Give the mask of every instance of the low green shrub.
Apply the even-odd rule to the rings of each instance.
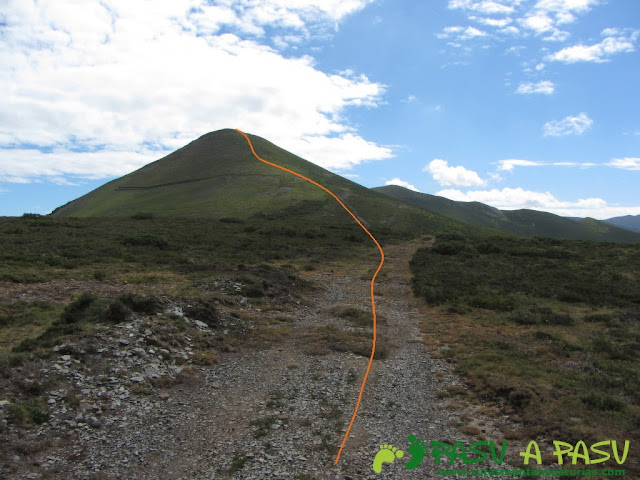
[[[136,313],[151,315],[158,313],[162,310],[162,305],[160,301],[157,297],[151,295],[147,296],[131,293],[127,293],[118,297],[118,300]]]
[[[109,304],[106,310],[103,315],[104,321],[110,323],[121,323],[127,320],[131,314],[131,309],[120,300],[115,300]]]
[[[8,419],[11,423],[18,424],[28,424],[30,423],[39,425],[49,421],[50,415],[43,403],[40,399],[31,399],[26,401],[16,403],[9,405],[7,409],[8,415]]]
[[[584,316],[583,320],[586,322],[595,322],[608,324],[612,322],[613,321],[613,317],[611,315],[607,314],[592,314]]]
[[[464,251],[467,250],[467,246],[464,242],[458,241],[451,241],[443,242],[439,241],[433,246],[432,251],[435,253],[442,255],[455,255]]]
[[[154,214],[150,212],[138,212],[131,216],[131,219],[138,220],[149,220],[154,218]]]
[[[586,406],[597,411],[618,411],[616,412],[624,411],[626,406],[625,402],[602,392],[596,392],[583,396],[581,399]]]
[[[497,311],[510,311],[514,309],[516,305],[516,301],[512,296],[506,295],[499,295],[488,293],[471,296],[468,298],[466,303],[470,306]]]
[[[163,237],[155,235],[149,234],[138,235],[125,237],[122,241],[122,244],[126,246],[139,246],[154,247],[160,249],[165,249],[169,247],[169,242]]]

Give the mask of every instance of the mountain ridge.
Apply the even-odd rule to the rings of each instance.
[[[254,158],[245,138],[236,130],[223,129],[205,134],[177,150],[126,175],[108,182],[94,190],[54,210],[51,217],[128,217],[141,213],[164,216],[247,219],[255,215],[280,217],[303,216],[316,224],[321,218],[344,223],[352,221],[324,191],[293,175],[265,164]],[[398,186],[379,187],[370,189],[329,171],[281,148],[259,136],[248,134],[259,156],[307,177],[333,191],[364,224],[378,230],[404,234],[467,233],[471,231],[492,235],[506,234],[547,236],[557,238],[626,242],[640,241],[640,235],[603,222],[584,220],[577,222],[548,213],[527,210],[505,211],[477,202],[457,202],[441,197],[413,192]]]
[[[436,213],[469,225],[492,228],[517,235],[530,236],[541,236],[564,239],[588,240],[622,242],[633,242],[640,241],[640,235],[636,233],[605,222],[589,218],[578,220],[571,219],[546,212],[525,209],[517,210],[501,210],[479,202],[460,202],[437,196],[413,191],[401,186],[390,185],[382,187],[375,187],[374,190],[431,212]]]
[[[640,232],[640,215],[628,215],[624,216],[615,217],[604,220],[604,222],[614,225],[618,227],[623,228],[636,232]]]

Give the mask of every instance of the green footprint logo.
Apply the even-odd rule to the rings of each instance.
[[[411,455],[412,455],[412,459],[404,465],[408,469],[413,469],[417,467],[422,461],[425,455],[427,448],[424,442],[418,439],[413,435],[409,435],[408,440],[410,443],[408,450]]]
[[[385,463],[393,463],[396,458],[401,458],[404,456],[404,452],[395,448],[391,445],[386,444],[381,446],[374,459],[372,467],[375,473],[381,473],[382,469],[382,465]]]

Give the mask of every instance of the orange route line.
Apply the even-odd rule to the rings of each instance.
[[[361,386],[354,411],[334,462],[334,466],[338,463],[347,439],[356,417],[361,401],[366,383],[372,364],[375,352],[377,333],[377,320],[375,303],[374,288],[375,280],[383,265],[384,261],[384,252],[378,241],[351,211],[332,191],[320,184],[294,171],[282,166],[263,159],[257,155],[250,139],[245,133],[238,129],[235,130],[244,136],[248,143],[252,153],[259,161],[287,172],[309,182],[325,191],[335,199],[349,214],[374,242],[380,252],[381,258],[380,263],[371,280],[370,289],[373,318],[373,333],[371,353],[367,367]]]

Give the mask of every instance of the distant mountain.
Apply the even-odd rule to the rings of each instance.
[[[431,212],[471,225],[492,228],[519,235],[530,236],[542,236],[556,238],[622,242],[631,242],[640,241],[640,235],[604,222],[588,218],[577,221],[545,212],[524,209],[512,211],[499,209],[477,202],[458,202],[441,197],[417,192],[398,186],[391,185],[372,189],[376,191]]]
[[[618,227],[637,232],[640,232],[640,215],[633,216],[628,214],[627,216],[623,216],[611,218],[603,221],[605,222],[614,225]]]
[[[180,216],[247,219],[254,215],[271,216],[286,220],[287,215],[309,216],[311,222],[317,218],[335,217],[336,221],[353,222],[342,208],[325,192],[303,180],[259,161],[253,156],[245,138],[235,130],[225,129],[206,134],[167,156],[113,181],[57,209],[51,215],[55,217],[71,217],[130,216],[140,212],[149,213],[159,216]],[[399,232],[418,232],[431,233],[441,230],[460,230],[468,227],[366,188],[303,159],[255,135],[249,135],[257,154],[263,158],[305,175],[332,190],[366,224]]]

